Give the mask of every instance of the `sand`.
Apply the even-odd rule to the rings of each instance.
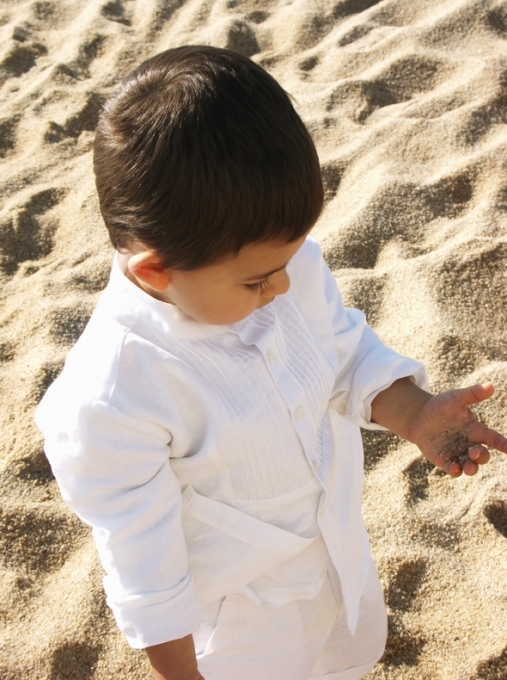
[[[144,654],[128,649],[104,603],[99,567],[89,531],[65,508],[43,454],[42,441],[31,419],[37,402],[61,368],[67,351],[79,335],[107,279],[111,253],[98,211],[91,169],[91,147],[98,108],[123,75],[145,58],[171,46],[201,43],[236,48],[267,68],[295,98],[297,107],[313,134],[320,155],[326,187],[326,208],[315,230],[348,304],[360,307],[387,344],[426,363],[434,390],[492,380],[497,389],[495,397],[477,412],[493,426],[507,433],[507,280],[507,1],[493,0],[0,0],[0,151],[1,169],[0,252],[0,482],[1,486],[0,673],[1,680],[138,680],[149,676]],[[475,478],[450,479],[427,464],[413,446],[387,434],[367,433],[364,511],[388,606],[390,634],[386,654],[369,679],[502,680],[507,679],[507,458],[497,453]]]

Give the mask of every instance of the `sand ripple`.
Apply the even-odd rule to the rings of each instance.
[[[148,677],[144,657],[130,650],[117,632],[103,601],[100,571],[88,531],[64,507],[42,452],[42,442],[32,422],[35,405],[61,368],[66,353],[81,331],[107,278],[111,253],[98,214],[91,171],[91,147],[98,110],[119,79],[141,60],[167,47],[203,42],[238,50],[267,67],[293,96],[318,145],[326,191],[326,209],[315,231],[349,304],[361,307],[386,343],[427,363],[435,390],[489,379],[498,386],[494,401],[478,410],[491,425],[507,432],[507,373],[505,324],[507,320],[507,2],[501,0],[176,0],[3,0],[0,4],[0,147],[2,203],[0,213],[0,443],[1,524],[0,610],[4,624],[0,633],[0,677],[5,680],[95,680]],[[507,460],[498,454],[475,478],[452,481],[420,459],[415,448],[387,434],[367,433],[365,514],[389,609],[390,637],[385,657],[369,677],[373,679],[505,680],[507,673]]]

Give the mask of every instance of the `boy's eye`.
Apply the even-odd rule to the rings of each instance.
[[[259,292],[265,289],[269,284],[269,277],[266,278],[260,281],[250,284],[244,284],[247,289],[251,291],[258,292]]]

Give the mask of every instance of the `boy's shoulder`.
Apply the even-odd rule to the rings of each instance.
[[[321,247],[314,238],[308,235],[303,244],[292,259],[289,268],[294,266],[299,267],[305,264],[316,266],[320,264],[323,258]]]
[[[308,237],[301,248],[292,259],[287,268],[291,283],[288,295],[298,306],[303,316],[316,332],[325,334],[330,331],[330,325],[331,321],[329,299],[334,299],[337,288],[335,280],[324,259],[320,245],[313,238]]]
[[[292,259],[287,267],[287,271],[291,280],[291,289],[299,296],[307,297],[311,295],[319,294],[322,290],[325,282],[325,271],[327,267],[325,263],[320,245],[311,237],[307,237],[302,246]]]
[[[106,287],[102,292],[95,308],[83,332],[69,352],[62,371],[45,395],[43,402],[66,402],[71,406],[92,401],[109,402],[119,377],[127,365],[129,373],[133,371],[142,374],[143,367],[137,365],[132,357],[137,356],[137,361],[147,358],[145,352],[132,352],[132,345],[139,344],[151,345],[145,340],[149,330],[142,330],[147,324],[143,323],[141,316],[142,307],[122,287],[121,280],[115,279],[114,266],[110,279]]]

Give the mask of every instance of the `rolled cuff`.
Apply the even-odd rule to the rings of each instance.
[[[121,631],[126,637],[128,644],[135,649],[141,649],[173,640],[180,639],[195,632],[198,628],[200,623],[199,607],[190,572],[185,579],[169,591],[157,592],[146,594],[123,596],[117,592],[113,582],[107,575],[103,581],[107,597],[107,603],[113,613],[118,626]]]
[[[362,386],[357,390],[353,389],[348,402],[347,412],[343,414],[346,419],[364,429],[377,430],[387,430],[384,426],[371,422],[371,405],[375,397],[393,384],[396,380],[406,377],[412,378],[416,385],[423,389],[428,390],[428,377],[424,365],[417,361],[403,356],[384,346],[380,346],[371,351],[363,360],[356,370],[354,375],[353,384]]]

